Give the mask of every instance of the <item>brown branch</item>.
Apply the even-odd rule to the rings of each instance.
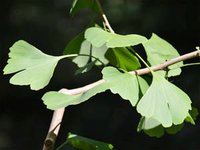
[[[55,142],[60,128],[60,124],[61,124],[65,109],[66,108],[61,108],[59,109],[54,111],[52,118],[52,119],[49,129],[47,136],[44,142],[43,149],[44,150],[53,150],[54,148]]]
[[[155,71],[162,70],[168,67],[169,66],[177,63],[183,61],[194,58],[195,57],[200,57],[200,51],[194,51],[178,57],[170,60],[158,65],[154,66],[151,67],[151,70]],[[83,93],[91,89],[96,86],[101,84],[105,82],[105,80],[103,79],[100,80],[95,82],[82,87],[77,88],[73,89],[64,89],[64,88],[60,91],[63,91],[61,92],[68,95],[71,94],[73,95]],[[133,75],[137,74],[138,75],[142,75],[150,73],[150,72],[149,68],[142,68],[144,69],[140,69],[135,71],[128,72]]]

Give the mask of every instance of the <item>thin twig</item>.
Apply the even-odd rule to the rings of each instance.
[[[108,20],[106,15],[105,14],[103,10],[100,2],[98,1],[100,0],[96,0],[97,5],[102,19],[105,25],[109,30],[111,33],[115,33],[110,24]]]
[[[151,70],[155,71],[162,70],[168,67],[169,66],[177,63],[183,61],[194,58],[195,57],[200,57],[200,51],[193,51],[195,52],[191,52],[181,56],[175,58],[158,65],[150,67],[151,69]],[[101,84],[105,82],[104,78],[103,80],[102,78],[101,80],[99,80],[95,82],[82,87],[77,88],[73,89],[64,89],[63,87],[62,91],[61,89],[62,93],[69,95],[71,93],[72,95],[77,94],[83,93],[91,89],[96,86]],[[140,69],[135,71],[128,72],[133,75],[137,74],[138,75],[142,75],[150,73],[150,69],[148,68],[142,68],[144,69]]]

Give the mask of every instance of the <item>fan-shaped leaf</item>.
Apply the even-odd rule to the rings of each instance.
[[[105,79],[106,83],[109,84],[109,87],[112,93],[116,94],[116,93],[120,95],[123,99],[128,100],[129,100],[133,107],[134,106],[135,106],[138,100],[139,90],[137,79],[138,78],[134,75],[130,75],[129,73],[120,73],[116,68],[110,67],[107,67],[102,70],[103,75],[103,79]]]
[[[39,50],[33,46],[26,42],[22,40],[21,40],[17,42],[10,48],[10,50],[8,63],[5,67],[4,70],[4,74],[6,74],[17,73],[10,79],[10,83],[16,85],[30,85],[31,89],[36,90],[42,89],[44,87],[48,84],[53,74],[55,68],[59,60],[63,58],[69,56],[51,56],[43,53]]]
[[[162,77],[155,73],[153,73],[153,80],[151,85],[139,102],[137,106],[137,110],[141,115],[145,117],[154,119],[161,123],[163,127],[169,127],[173,124],[177,125],[183,123],[183,122],[189,115],[189,110],[191,110],[191,103],[190,99],[187,94],[171,83],[167,81],[164,77]]]
[[[147,58],[148,62],[152,65],[157,65],[163,63],[168,60],[172,59],[179,56],[179,54],[175,48],[170,44],[166,41],[155,34],[152,34],[152,36],[147,42],[143,43],[143,45],[147,54]],[[181,69],[179,67],[178,69],[174,69],[169,71],[168,73],[168,77],[173,76],[179,75],[181,73]],[[169,69],[176,68],[182,65],[184,63],[180,62],[170,66]]]
[[[52,91],[46,93],[42,98],[42,99],[49,109],[57,109],[62,107],[66,107],[70,105],[74,105],[79,104],[87,100],[93,96],[97,94],[105,91],[109,89],[114,93],[118,93],[122,98],[130,101],[133,107],[137,103],[139,91],[138,84],[136,76],[131,75],[128,73],[121,73],[116,69],[112,67],[106,67],[102,70],[103,76],[103,78],[107,81],[83,93],[76,95],[69,95],[58,92]]]
[[[99,47],[103,46],[105,43],[108,48],[123,47],[125,47],[137,45],[147,41],[147,39],[143,36],[135,34],[125,35],[121,35],[113,33],[107,32],[101,29],[102,28],[95,27],[91,27],[86,30],[85,35],[86,40],[90,41],[94,46]]]
[[[76,95],[69,95],[54,91],[46,92],[42,98],[42,101],[43,99],[45,105],[47,105],[47,108],[54,110],[59,108],[66,107],[70,105],[74,105],[79,104],[85,101],[86,101],[93,96],[99,93],[103,92],[108,89],[109,89],[109,85],[105,83],[103,83],[99,85],[87,91],[87,92]]]

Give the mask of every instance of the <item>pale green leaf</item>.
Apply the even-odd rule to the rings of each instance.
[[[16,85],[30,85],[31,89],[33,90],[37,90],[41,89],[46,86],[49,82],[53,74],[55,68],[59,60],[68,56],[51,56],[43,53],[39,50],[33,46],[26,42],[22,40],[15,42],[14,44],[10,49],[8,64],[5,66],[4,70],[4,74],[6,74],[17,73],[10,79],[10,83]]]
[[[128,100],[129,100],[133,107],[134,106],[135,106],[138,100],[139,93],[139,89],[138,85],[137,78],[135,75],[131,75],[128,73],[123,73],[119,72],[116,68],[112,67],[107,67],[102,70],[103,78],[110,87],[109,87],[112,93],[117,94],[119,94],[123,99]]]
[[[123,47],[125,47],[137,45],[147,41],[147,39],[143,36],[135,34],[123,35],[112,33],[103,30],[103,29],[96,27],[91,27],[86,30],[85,35],[86,40],[90,41],[94,46],[99,47],[103,46],[105,43],[108,48]]]
[[[116,48],[108,49],[108,50],[105,55],[105,56],[109,61],[110,64],[118,68],[128,71],[132,71],[137,69],[141,67],[141,66],[137,58],[138,57],[135,57],[127,48],[123,48],[123,47],[121,48]]]
[[[73,0],[72,6],[70,10],[70,13],[73,17],[73,15],[82,9],[87,8],[89,8],[94,11],[98,11],[98,6],[95,0]]]
[[[113,148],[112,144],[107,143],[103,142],[88,138],[73,134],[69,133],[68,137],[66,142],[56,150],[64,150],[66,146],[66,150],[68,147],[68,146],[72,147],[76,149],[85,150],[112,150]]]
[[[183,123],[183,122],[189,115],[189,110],[191,110],[191,103],[190,99],[186,93],[185,93],[180,89],[171,83],[169,82],[163,77],[155,73],[153,73],[153,79],[152,83],[149,88],[139,102],[137,106],[137,111],[143,116],[147,118],[151,118],[156,120],[161,123],[163,127],[169,127],[173,124],[177,125]]]
[[[108,89],[109,89],[109,85],[105,83],[103,83],[99,85],[87,91],[87,92],[76,95],[69,95],[62,93],[54,91],[46,92],[42,98],[42,101],[43,99],[45,105],[47,105],[47,108],[50,109],[54,110],[59,108],[66,107],[70,105],[76,105],[81,103],[87,100],[93,96],[99,93],[103,92]]]
[[[148,62],[152,65],[157,65],[165,62],[166,61],[174,58],[180,56],[176,49],[170,44],[166,41],[155,34],[152,34],[152,36],[148,41],[143,43],[143,45],[147,54],[147,58]],[[178,69],[174,69],[169,71],[168,73],[168,77],[173,76],[179,75],[181,73],[181,69],[179,67]],[[169,69],[176,68],[180,66],[184,63],[180,62],[169,67]]]
[[[83,67],[89,63],[89,60],[95,61],[96,59],[97,58],[103,62],[105,64],[109,63],[108,62],[108,60],[104,57],[106,56],[104,56],[107,50],[108,49],[104,46],[97,48],[98,47],[93,47],[90,42],[89,42],[85,40],[85,41],[82,42],[81,45],[79,53],[81,55],[86,55],[84,56],[78,56],[73,59],[73,62],[77,64],[79,68],[80,67]],[[97,62],[96,60],[95,65],[103,65],[98,61]],[[90,55],[93,56],[93,57],[90,57]],[[96,58],[93,58],[94,56]]]
[[[138,99],[139,89],[137,80],[136,76],[132,75],[128,73],[121,73],[116,69],[112,67],[105,67],[102,71],[103,77],[106,81],[83,93],[76,95],[69,95],[58,92],[52,91],[46,93],[42,98],[43,101],[46,106],[47,104],[47,108],[55,110],[56,109],[69,106],[70,105],[74,105],[79,104],[86,101],[93,96],[97,94],[105,91],[109,89],[114,93],[118,93],[123,99],[129,100],[133,107],[137,103]]]
[[[160,125],[160,124],[161,123],[156,120],[152,118],[141,117],[140,121],[138,125],[137,131],[146,130],[152,129]]]

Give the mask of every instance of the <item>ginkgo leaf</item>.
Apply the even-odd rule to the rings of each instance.
[[[174,125],[171,126],[167,128],[165,128],[156,120],[151,118],[141,117],[140,121],[138,125],[137,131],[144,131],[144,133],[145,133],[151,137],[155,137],[159,138],[163,136],[165,132],[169,134],[175,134],[180,131],[183,127],[184,124]]]
[[[128,71],[132,71],[137,69],[141,67],[141,66],[138,59],[126,48],[120,47],[121,48],[116,48],[108,49],[108,50],[105,55],[106,58],[108,59],[110,64],[118,68]]]
[[[81,43],[81,45],[80,50],[78,54],[80,54],[80,55],[74,58],[73,61],[75,63],[79,66],[77,67],[82,67],[88,64],[86,63],[89,63],[89,60],[95,61],[97,57],[102,62],[107,65],[108,61],[105,57],[106,56],[104,56],[107,50],[108,49],[104,46],[97,48],[92,46],[91,43],[85,40]],[[97,62],[96,60],[95,65],[103,65],[98,61]],[[94,57],[91,57],[92,56]]]
[[[41,100],[43,100],[45,105],[47,105],[47,108],[54,110],[59,108],[66,107],[70,105],[76,105],[86,101],[93,96],[97,94],[105,91],[109,89],[114,93],[118,93],[123,99],[129,100],[133,107],[137,103],[139,91],[138,84],[136,76],[132,75],[128,73],[121,73],[116,69],[112,67],[106,67],[102,70],[103,78],[107,81],[102,83],[83,93],[76,95],[68,95],[60,92],[52,91],[45,93]]]
[[[51,56],[43,53],[39,50],[33,46],[26,42],[22,40],[15,42],[14,44],[10,49],[8,64],[5,66],[4,70],[4,74],[6,74],[17,73],[10,79],[10,83],[16,85],[30,85],[31,89],[33,90],[37,90],[41,89],[46,86],[49,82],[53,74],[55,68],[59,60],[66,57],[70,56],[74,56],[73,55],[59,56]]]
[[[165,62],[166,61],[177,57],[180,56],[176,49],[170,44],[166,41],[155,34],[152,34],[152,37],[146,42],[142,43],[144,47],[147,54],[147,58],[148,62],[152,65],[157,65]],[[181,69],[179,67],[178,69],[174,69],[169,71],[168,73],[168,77],[173,76],[179,75],[181,73]],[[184,63],[180,62],[173,65],[169,66],[169,69],[176,68],[180,66]]]
[[[117,94],[119,94],[123,99],[128,100],[129,100],[133,107],[134,106],[135,106],[138,100],[139,90],[137,79],[137,77],[128,73],[123,73],[119,72],[116,68],[112,67],[107,67],[102,70],[103,78],[109,86],[110,89],[112,93]]]
[[[99,47],[103,46],[105,43],[108,48],[122,47],[125,47],[137,45],[147,41],[147,39],[143,36],[135,34],[123,35],[112,33],[103,30],[103,29],[96,27],[90,27],[92,28],[88,28],[85,32],[85,36],[86,40],[90,41],[94,46]]]
[[[73,0],[72,6],[70,10],[70,13],[72,16],[76,13],[82,9],[87,8],[89,8],[94,11],[98,11],[98,7],[96,1],[94,0]]]
[[[105,83],[103,83],[91,89],[86,92],[76,95],[69,95],[59,92],[55,91],[51,91],[44,94],[42,98],[42,99],[44,103],[47,107],[49,109],[55,110],[56,109],[69,106],[70,105],[76,105],[86,101],[93,96],[99,93],[103,92],[108,89],[109,89],[109,85]]]
[[[171,124],[177,125],[183,123],[183,122],[189,115],[189,110],[191,110],[191,103],[190,99],[186,93],[185,93],[180,89],[171,83],[169,82],[163,77],[156,73],[153,73],[153,79],[152,83],[149,88],[139,102],[137,106],[137,110],[141,115],[145,117],[154,119],[161,123],[163,127],[169,127],[173,125]]]
[[[67,140],[67,141],[62,144],[57,150],[58,150],[68,149],[67,145],[68,146],[72,147],[76,149],[87,150],[112,150],[113,148],[112,144],[107,143],[95,140],[88,138],[73,134],[69,133]]]
[[[139,122],[138,126],[137,131],[146,130],[152,129],[160,125],[160,124],[161,123],[156,120],[152,118],[142,117],[144,116],[142,116]]]

